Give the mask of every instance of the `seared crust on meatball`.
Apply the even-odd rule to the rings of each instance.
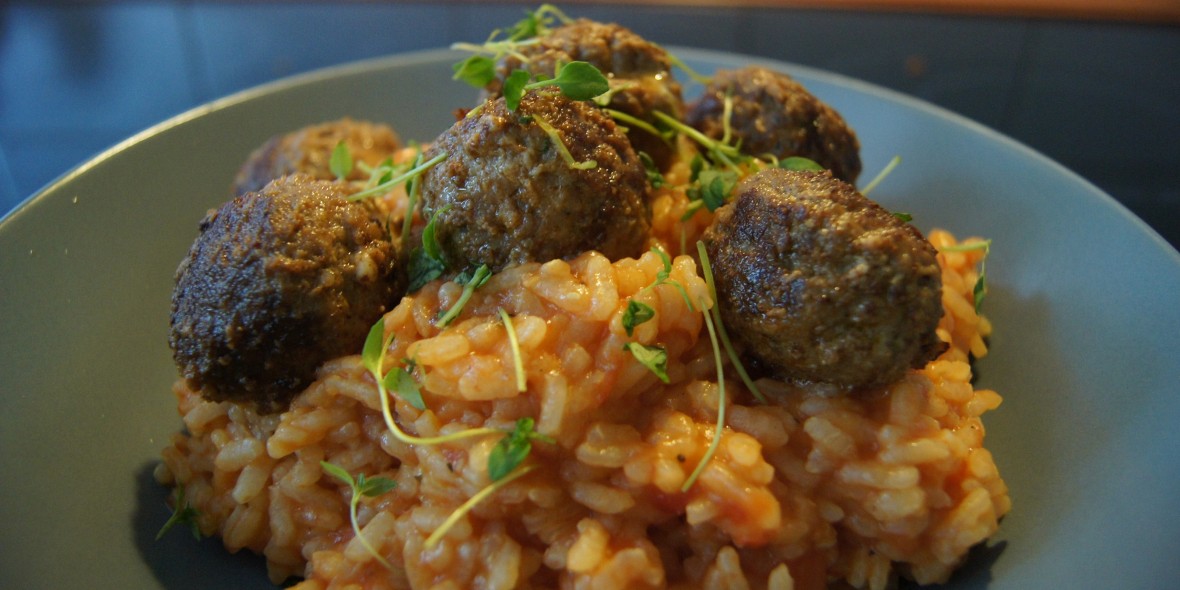
[[[309,126],[273,137],[253,152],[237,173],[232,190],[234,196],[260,190],[274,179],[298,173],[322,180],[336,179],[329,166],[332,153],[341,140],[345,142],[354,161],[376,166],[401,148],[400,138],[392,128],[383,124],[344,118],[339,120]],[[346,180],[365,180],[368,175],[358,166],[354,166]]]
[[[506,56],[498,66],[498,77],[488,89],[495,96],[499,91],[500,83],[514,70],[523,69],[531,73],[552,76],[560,65],[576,61],[585,61],[596,67],[610,79],[612,88],[620,89],[611,98],[609,107],[653,124],[657,121],[652,113],[657,110],[679,119],[684,111],[681,86],[671,74],[672,60],[664,49],[644,39],[626,27],[612,23],[602,23],[585,19],[578,19],[570,23],[555,28],[533,44],[520,46],[519,53],[528,59],[523,62],[515,55]],[[662,170],[670,165],[674,155],[673,144],[638,127],[628,129],[628,136],[635,150],[646,152]]]
[[[814,96],[788,75],[759,66],[748,66],[735,70],[718,70],[702,95],[688,107],[685,122],[717,140],[724,136],[724,112],[726,95],[731,92],[733,107],[730,122],[732,138],[746,154],[761,158],[768,154],[780,159],[792,156],[809,158],[832,172],[835,177],[854,184],[862,169],[858,138],[837,112]]]
[[[486,264],[495,271],[520,263],[572,257],[588,250],[596,250],[613,260],[641,254],[650,234],[652,212],[646,196],[646,177],[643,165],[614,121],[591,103],[570,100],[553,89],[527,92],[516,111],[510,113],[503,98],[491,101],[441,134],[425,155],[427,159],[445,151],[448,157],[421,177],[421,202],[425,219],[437,215],[436,234],[450,268],[468,268]],[[585,169],[571,165],[561,154],[561,148],[542,127],[550,125],[576,163],[594,164]]]
[[[405,288],[394,242],[363,205],[347,201],[338,184],[295,176],[279,178],[260,191],[243,194],[208,214],[200,225],[200,234],[177,270],[172,301],[170,345],[182,375],[208,399],[255,402],[262,411],[279,411],[314,378],[315,368],[328,359],[359,352],[370,327]]]
[[[731,336],[755,364],[786,380],[830,383],[849,389],[877,386],[896,381],[908,368],[920,368],[946,347],[934,333],[943,312],[941,301],[941,274],[934,247],[915,229],[827,172],[796,172],[770,168],[746,179],[736,188],[736,199],[719,209],[714,223],[703,236],[712,263],[721,314]]]

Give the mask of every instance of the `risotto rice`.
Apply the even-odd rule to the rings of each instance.
[[[499,589],[740,588],[888,588],[901,575],[923,584],[946,581],[971,547],[993,535],[1011,500],[984,441],[982,415],[1002,403],[997,392],[973,387],[971,359],[985,357],[990,326],[971,302],[983,251],[940,252],[945,313],[937,333],[950,346],[940,357],[877,393],[829,396],[822,386],[805,387],[763,379],[757,382],[769,403],[758,403],[724,360],[727,415],[717,451],[687,492],[681,488],[713,440],[720,396],[713,350],[698,304],[713,305],[690,249],[712,217],[706,210],[681,223],[687,200],[682,190],[664,188],[654,197],[653,244],[675,255],[670,274],[698,309],[690,309],[679,289],[667,284],[648,289],[665,265],[655,252],[613,263],[593,251],[568,261],[525,264],[496,274],[472,296],[458,320],[441,330],[432,320],[460,296],[461,285],[439,280],[406,297],[384,317],[388,364],[412,358],[427,410],[421,410],[393,395],[394,413],[403,430],[425,437],[481,426],[508,430],[526,416],[554,443],[537,442],[525,463],[533,469],[477,504],[432,547],[425,541],[460,505],[489,485],[487,462],[497,436],[474,437],[440,445],[408,445],[393,436],[383,420],[377,386],[358,354],[331,360],[319,368],[316,380],[281,414],[261,415],[242,404],[206,401],[179,380],[173,388],[185,427],[164,451],[157,477],[164,485],[182,487],[203,534],[219,536],[228,550],[262,554],[275,584],[296,577],[301,590],[336,588]],[[397,488],[359,503],[361,534],[392,567],[383,566],[356,538],[349,520],[350,487],[323,472],[322,460],[356,474],[393,479]],[[623,348],[628,341],[661,345],[668,353],[666,384]],[[631,297],[652,306],[656,316],[627,335],[621,319]],[[522,358],[528,388],[518,392],[513,369],[515,354]],[[934,230],[928,237],[940,249],[959,243],[951,234]],[[499,310],[510,315],[519,346],[511,347]]]

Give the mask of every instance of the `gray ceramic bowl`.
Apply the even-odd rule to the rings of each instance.
[[[406,138],[429,141],[449,124],[453,107],[472,105],[475,94],[450,78],[451,51],[434,51],[359,63],[270,84],[202,107],[134,136],[57,181],[0,221],[0,588],[268,588],[263,561],[251,555],[227,555],[216,540],[195,541],[179,533],[152,540],[169,513],[151,475],[159,451],[180,424],[169,388],[176,374],[167,344],[169,300],[174,270],[191,242],[204,212],[224,199],[233,173],[251,149],[276,133],[347,115],[390,122]],[[880,88],[789,64],[762,62],[785,69],[841,112],[861,136],[867,178],[898,154],[904,161],[872,195],[892,210],[909,212],[921,228],[939,227],[994,239],[988,270],[991,291],[984,308],[995,324],[991,354],[979,364],[983,384],[1005,395],[1004,406],[987,416],[988,440],[1015,502],[998,535],[974,554],[950,585],[957,588],[1156,588],[1180,580],[1180,346],[1180,254],[1109,197],[1048,159],[975,123]],[[753,62],[742,56],[673,49],[702,72]]]

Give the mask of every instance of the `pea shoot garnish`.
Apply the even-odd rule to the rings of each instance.
[[[439,216],[450,207],[447,205],[435,211],[422,231],[422,246],[413,249],[410,254],[408,264],[408,273],[409,279],[408,292],[415,292],[425,285],[441,276],[447,268],[442,256],[442,248],[437,238],[437,221]]]
[[[349,508],[350,519],[355,536],[369,553],[387,569],[394,570],[394,566],[380,554],[363,534],[358,521],[358,507],[361,497],[375,498],[391,491],[396,487],[396,482],[390,479],[382,477],[367,478],[362,472],[354,479],[345,469],[326,461],[320,461],[323,471],[348,485],[351,491],[351,496]]]
[[[525,63],[529,59],[518,51],[520,47],[535,43],[538,38],[548,35],[555,25],[569,23],[573,20],[552,4],[543,4],[534,11],[527,12],[525,17],[507,29],[495,29],[483,44],[463,43],[454,43],[452,49],[468,51],[474,54],[452,65],[455,80],[461,80],[477,88],[484,88],[496,78],[496,62],[510,54]]]
[[[202,536],[197,519],[200,513],[188,503],[185,497],[185,489],[183,485],[178,485],[175,489],[173,511],[169,518],[156,534],[155,540],[160,540],[169,530],[178,525],[184,525],[189,527],[195,540],[200,540]]]
[[[525,392],[527,389],[527,380],[517,335],[511,318],[502,307],[499,311],[499,315],[508,336],[513,357],[513,363],[516,382],[516,387],[518,392]]]
[[[822,171],[826,169],[813,160],[799,156],[792,156],[778,160],[777,167],[787,170],[794,171]]]
[[[900,156],[894,156],[880,172],[867,184],[859,191],[863,196],[867,196],[873,190],[900,164],[901,160]]]
[[[973,287],[973,302],[976,313],[980,312],[983,301],[987,293],[986,274],[986,261],[990,251],[991,240],[977,241],[957,244],[957,245],[939,248],[939,252],[961,252],[982,251],[983,255],[980,261],[980,271],[976,282]]]
[[[482,264],[471,273],[464,273],[457,277],[455,282],[465,285],[457,301],[437,318],[435,322],[436,327],[442,328],[448,325],[461,314],[464,307],[476,290],[488,281],[492,273],[486,264]]]
[[[445,521],[429,535],[423,544],[427,550],[433,548],[457,522],[483,500],[510,483],[526,475],[536,469],[536,466],[527,466],[516,470],[504,477],[491,483],[472,496],[449,515]]]
[[[756,384],[750,377],[733,346],[721,317],[718,297],[710,260],[703,242],[697,241],[697,248],[703,274],[710,296],[715,303],[710,310],[720,341],[732,365],[737,372],[744,385],[759,402],[766,404],[767,400]]]
[[[329,170],[335,176],[337,180],[344,180],[352,172],[354,165],[350,150],[343,139],[334,147],[329,159]]]
[[[349,200],[355,201],[370,197],[387,193],[398,185],[421,175],[447,158],[447,152],[441,152],[429,160],[420,163],[396,175],[383,175],[382,181],[377,184],[349,196]]]
[[[513,431],[500,440],[488,455],[488,477],[494,482],[501,480],[520,465],[530,454],[532,447],[532,441],[537,440],[551,444],[556,444],[553,439],[536,431],[534,418],[529,417],[517,419]]]
[[[557,148],[562,158],[570,168],[582,170],[589,170],[597,167],[597,163],[595,160],[577,161],[570,152],[556,128],[555,128],[542,117],[534,115],[532,119],[548,136],[550,140]]]

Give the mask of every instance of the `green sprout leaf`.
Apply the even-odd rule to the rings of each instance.
[[[514,429],[499,441],[489,454],[488,459],[488,472],[490,480],[495,482],[504,478],[525,460],[531,451],[533,440],[540,440],[552,444],[556,441],[535,431],[535,420],[529,416],[517,420]]]
[[[554,85],[558,87],[565,96],[573,100],[588,100],[605,93],[611,88],[607,79],[598,68],[585,61],[573,61],[563,65],[554,78],[533,83],[526,88],[530,89],[543,86]]]
[[[710,211],[714,211],[727,202],[738,181],[737,173],[729,170],[719,170],[712,168],[701,170],[698,176],[697,182],[686,191],[687,196],[692,200],[701,202]]]
[[[189,527],[194,538],[200,540],[202,535],[197,520],[199,512],[189,504],[185,497],[185,489],[183,485],[179,485],[175,488],[173,512],[155,536],[155,540],[160,540],[169,530],[178,525],[185,525]]]
[[[628,342],[622,347],[631,353],[636,360],[646,367],[662,381],[665,383],[670,383],[670,379],[667,373],[667,353],[664,348],[657,346],[648,346],[638,342]]]
[[[484,88],[496,78],[495,62],[491,57],[480,55],[473,55],[452,65],[454,73],[453,79],[462,81],[476,88]]]
[[[778,167],[786,170],[797,171],[822,171],[826,169],[813,160],[799,156],[791,156],[778,161]]]
[[[355,480],[346,470],[339,466],[326,461],[320,461],[321,469],[326,473],[346,484],[350,489],[351,493],[350,506],[350,516],[353,532],[367,551],[387,569],[394,570],[394,566],[377,551],[363,534],[358,519],[358,506],[361,497],[376,497],[384,494],[396,488],[396,482],[390,479],[382,477],[368,478],[362,473]]]
[[[343,139],[334,147],[329,159],[329,169],[337,180],[345,180],[353,170],[354,164],[350,150]]]
[[[643,164],[648,182],[652,189],[658,189],[662,187],[666,184],[666,180],[659,170],[651,156],[645,152],[639,151],[638,155],[642,164]]]
[[[398,396],[407,401],[410,405],[419,410],[425,410],[426,406],[419,387],[410,371],[404,368],[398,367],[391,370],[383,379],[383,383],[386,390],[395,392]]]
[[[911,214],[903,212],[893,212],[892,215],[896,218],[904,223],[908,223],[912,221],[913,217]]]
[[[513,361],[517,390],[519,392],[525,392],[527,388],[527,377],[525,372],[518,338],[512,320],[502,307],[499,311],[499,315],[508,335],[509,340],[513,357]]]
[[[650,320],[654,317],[655,313],[654,309],[648,305],[638,301],[630,299],[622,318],[622,324],[628,336],[632,336],[634,328]]]
[[[491,275],[490,269],[486,264],[482,264],[471,274],[464,273],[455,279],[457,283],[465,283],[464,288],[458,300],[436,320],[435,325],[441,328],[446,326],[460,315],[467,302],[476,290],[488,281]]]
[[[505,80],[502,89],[502,93],[505,99],[505,105],[509,111],[515,111],[518,107],[530,79],[530,75],[526,70],[513,70]]]

